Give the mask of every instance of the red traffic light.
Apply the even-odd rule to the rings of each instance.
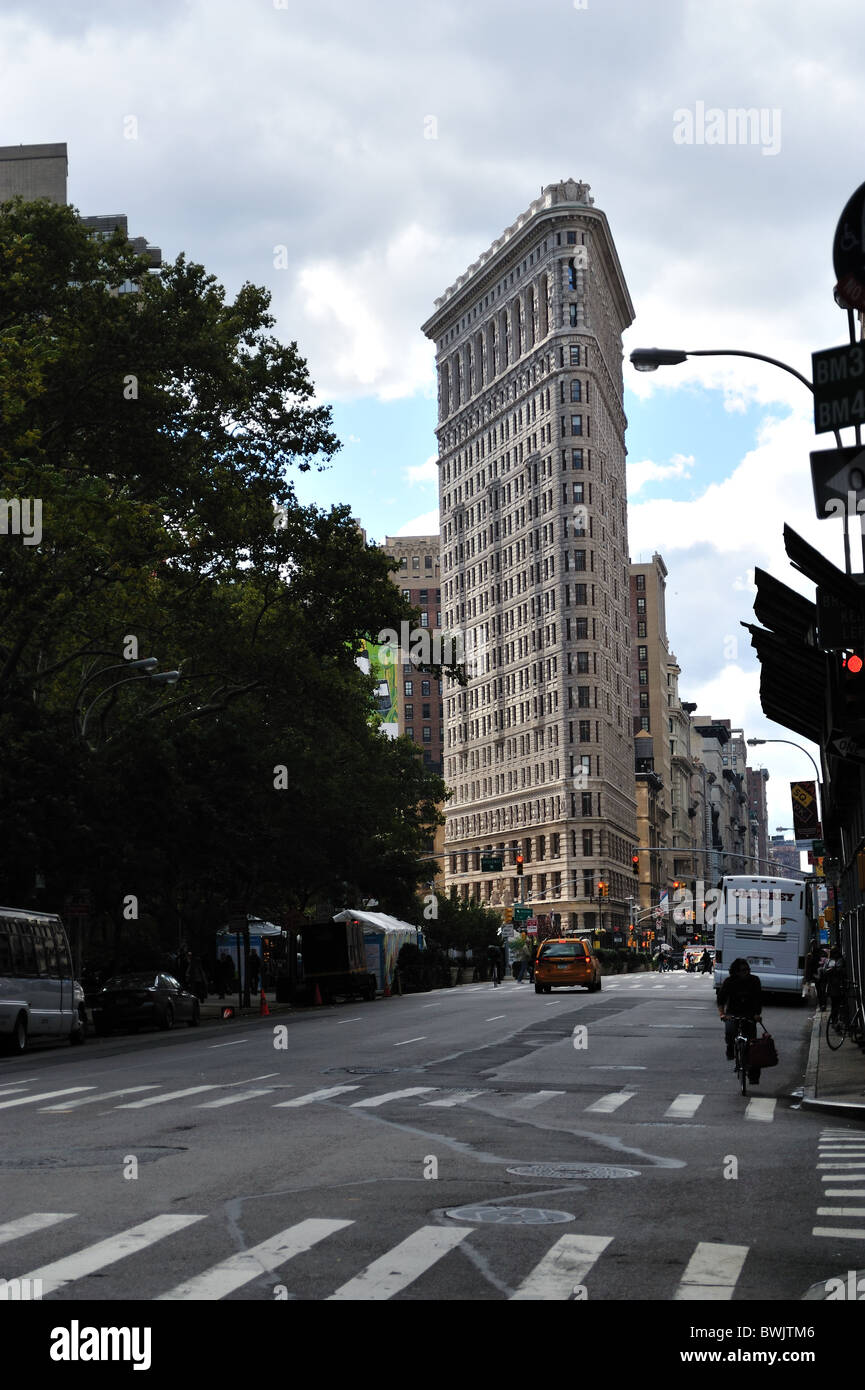
[[[858,674],[862,672],[863,668],[863,658],[859,655],[855,653],[851,653],[844,658],[841,665],[851,674]]]
[[[632,855],[632,869],[635,874],[639,873],[639,855],[636,853]]]

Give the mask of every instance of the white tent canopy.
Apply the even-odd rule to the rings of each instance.
[[[360,910],[347,909],[333,916],[334,921],[356,920],[362,925],[367,959],[367,967],[376,977],[378,988],[388,991],[393,981],[400,949],[406,944],[416,945],[423,948],[424,938],[420,928],[383,913]]]

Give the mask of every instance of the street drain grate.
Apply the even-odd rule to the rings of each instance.
[[[533,1225],[556,1224],[572,1222],[575,1218],[573,1214],[557,1210],[506,1206],[490,1206],[478,1205],[446,1210],[445,1215],[453,1220],[475,1222],[485,1224],[522,1224]]]
[[[640,1175],[639,1170],[609,1165],[568,1163],[554,1164],[536,1163],[507,1168],[508,1173],[520,1176],[583,1180],[590,1179],[612,1179],[636,1177]]]

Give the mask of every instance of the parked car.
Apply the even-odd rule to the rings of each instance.
[[[571,938],[555,938],[544,941],[539,949],[535,965],[535,993],[549,993],[553,987],[585,986],[590,993],[602,989],[600,963],[586,940]]]
[[[171,1029],[176,1022],[186,1021],[190,1026],[197,1026],[200,1020],[200,1004],[195,996],[183,988],[175,978],[162,972],[149,971],[119,975],[111,978],[93,999],[92,1008],[94,1027],[97,1034],[103,1035],[115,1029],[126,1027],[134,1029],[140,1026],[157,1026],[163,1029]]]

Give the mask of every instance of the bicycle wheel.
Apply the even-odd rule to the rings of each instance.
[[[747,1095],[747,1059],[746,1055],[747,1047],[747,1043],[745,1040],[737,1039],[735,1045],[735,1066],[737,1078],[741,1080],[741,1091],[743,1095]]]
[[[831,1050],[838,1050],[844,1041],[847,1031],[847,1027],[846,1022],[840,1013],[834,1022],[831,1017],[827,1020],[826,1027],[826,1038],[827,1044]]]

